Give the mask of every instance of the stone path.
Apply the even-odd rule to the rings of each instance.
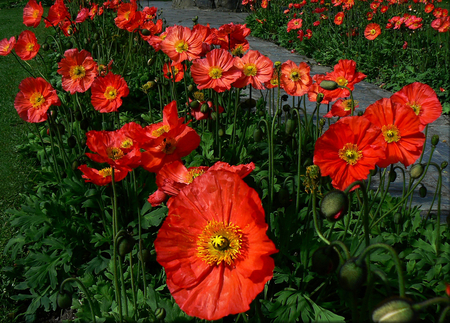
[[[225,24],[232,22],[238,24],[244,24],[247,13],[240,13],[219,11],[215,10],[187,9],[178,9],[172,8],[172,1],[140,1],[141,5],[146,6],[154,6],[163,11],[162,15],[168,25],[180,25],[189,27],[193,26],[192,18],[198,16],[198,23],[206,25],[208,22],[211,27],[217,28]],[[313,60],[306,57],[289,51],[270,42],[253,37],[248,37],[251,49],[257,50],[262,54],[269,57],[273,62],[278,61],[283,62],[291,60],[298,64],[301,62],[308,62],[311,67],[311,75],[320,74],[333,71],[331,67],[323,66],[319,65]],[[440,141],[431,160],[439,165],[444,161],[450,161],[450,118],[447,116],[442,116],[429,126],[427,146],[425,150],[424,161],[428,160],[430,149],[429,139],[435,134],[439,135]],[[361,82],[355,86],[354,95],[354,99],[359,101],[359,109],[364,109],[369,105],[382,98],[387,98],[391,96],[391,92],[384,90],[373,84],[365,82]],[[418,205],[422,205],[422,210],[429,210],[438,178],[438,174],[434,167],[430,167],[428,173],[425,177],[423,182],[428,190],[428,194],[426,198],[421,198],[415,193],[413,199],[413,204]],[[450,166],[442,172],[443,178],[441,208],[442,218],[450,214],[450,184],[449,177]],[[401,194],[402,186],[401,174],[398,174],[397,180],[391,184],[391,188],[390,192],[394,195]],[[307,107],[310,112],[314,109],[316,103],[310,103]],[[437,198],[432,210],[436,211]]]

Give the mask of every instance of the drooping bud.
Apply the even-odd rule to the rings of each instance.
[[[292,119],[288,119],[286,122],[285,129],[285,133],[288,135],[290,135],[294,133],[296,126],[296,124],[295,120]]]
[[[441,164],[441,170],[445,169],[448,165],[448,162],[447,161],[443,161]]]
[[[207,113],[210,109],[207,103],[203,103],[200,109],[200,111],[203,113]],[[194,101],[197,102],[199,101]]]
[[[376,307],[372,313],[372,319],[374,323],[386,323],[390,322],[403,323],[411,323],[416,321],[416,313],[413,308],[411,302],[407,299],[398,297],[386,299],[383,303]]]
[[[329,275],[337,269],[340,260],[338,252],[334,248],[330,246],[324,246],[319,248],[313,253],[312,258],[312,270],[320,275]]]
[[[427,188],[422,184],[420,188],[419,189],[419,195],[421,198],[425,198],[427,194]]]
[[[194,100],[190,102],[190,107],[194,109],[198,108],[200,104],[200,102],[196,100]]]
[[[320,206],[320,211],[322,215],[332,222],[338,221],[340,219],[347,213],[349,204],[347,195],[342,191],[338,190],[334,190],[327,193],[322,199]]]
[[[255,129],[253,134],[253,138],[255,142],[260,142],[262,139],[263,133],[261,128],[259,127]]]
[[[410,174],[411,178],[416,179],[417,179],[423,174],[424,168],[422,164],[416,164],[411,167]]]
[[[367,270],[365,262],[359,263],[357,258],[351,258],[345,262],[342,266],[340,270],[338,279],[340,284],[343,289],[350,291],[357,291],[367,279]]]
[[[436,134],[432,136],[431,140],[431,144],[434,146],[436,146],[439,142],[439,135]]]
[[[135,242],[134,238],[131,236],[127,235],[120,238],[118,245],[118,252],[121,257],[123,257],[127,254],[131,252],[134,246]]]
[[[284,112],[289,112],[291,108],[289,104],[284,104],[282,108]]]
[[[288,95],[285,94],[281,96],[281,100],[283,101],[287,101],[288,99]]]
[[[395,170],[393,170],[389,172],[389,180],[390,182],[394,182],[395,181],[397,177],[397,172],[396,174]]]
[[[72,305],[72,296],[68,291],[64,291],[61,293],[62,292],[58,292],[57,297],[57,302],[58,306],[62,309],[67,309],[71,307]]]
[[[321,103],[323,101],[324,95],[324,94],[319,92],[316,97],[316,101],[317,103]]]
[[[338,88],[338,83],[337,83],[334,81],[329,80],[325,80],[320,83],[320,87],[321,87],[326,90],[334,90]]]
[[[150,36],[151,34],[151,32],[147,29],[142,29],[141,31],[142,35],[146,36]]]

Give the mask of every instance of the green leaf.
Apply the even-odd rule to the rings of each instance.
[[[321,307],[314,303],[311,299],[306,296],[305,297],[311,304],[313,308],[315,317],[314,316],[314,321],[317,322],[331,322],[335,323],[340,322],[345,322],[345,318],[332,312]]]

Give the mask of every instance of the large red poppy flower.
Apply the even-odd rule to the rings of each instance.
[[[436,120],[442,113],[442,106],[436,94],[432,88],[424,83],[415,82],[414,83],[407,85],[391,96],[391,101],[402,104],[412,108],[416,115],[419,119],[421,124],[419,128],[420,131],[424,130],[426,125]]]
[[[70,91],[71,95],[77,92],[82,93],[87,91],[91,86],[98,74],[97,64],[93,59],[90,53],[84,49],[79,52],[77,48],[68,50],[64,53],[64,57],[58,64],[59,69],[57,70],[58,74],[62,75],[62,86],[65,91]]]
[[[23,20],[24,24],[28,27],[33,27],[35,28],[40,24],[41,18],[43,14],[43,7],[41,3],[37,4],[36,0],[29,0],[23,11]]]
[[[353,182],[359,180],[365,180],[369,173],[380,159],[385,157],[385,153],[382,146],[378,145],[374,145],[380,133],[380,129],[374,125],[367,119],[363,117],[354,116],[344,118],[331,125],[329,129],[316,141],[314,155],[314,164],[319,166],[322,175],[325,176],[329,175],[332,179],[332,185],[337,189],[344,190]]]
[[[114,179],[116,183],[124,179],[127,175],[129,171],[123,168],[115,168],[109,167],[98,170],[94,168],[91,168],[86,165],[82,165],[77,168],[83,173],[82,178],[84,178],[86,182],[91,182],[99,186],[105,186],[112,182],[112,173],[114,169]]]
[[[214,49],[206,55],[206,58],[195,60],[191,68],[191,74],[199,90],[207,88],[211,88],[218,92],[223,92],[230,89],[233,82],[234,82],[240,77],[242,72],[235,67],[234,66],[234,59],[229,52],[223,49]]]
[[[168,33],[164,40],[162,41],[161,46],[162,51],[172,60],[176,63],[180,63],[188,59],[191,61],[195,59],[200,57],[200,53],[202,52],[202,40],[198,38],[196,33],[192,33],[188,27],[178,26],[174,26]]]
[[[301,96],[307,93],[310,85],[312,84],[312,79],[310,75],[310,67],[304,62],[302,62],[297,66],[293,61],[289,60],[281,65],[281,85],[287,93],[293,96]]]
[[[178,118],[178,114],[176,101],[173,101],[165,106],[163,112],[163,121],[159,123],[153,124],[144,128],[140,139],[141,147],[146,151],[142,153],[141,166],[149,172],[157,172],[162,168],[164,164],[176,160],[178,160],[187,155],[197,148],[201,141],[200,137],[195,130],[191,128],[184,122],[184,118]]]
[[[378,23],[371,23],[367,25],[365,30],[364,33],[365,38],[369,40],[373,40],[377,38],[381,33],[381,29]]]
[[[86,133],[87,138],[86,143],[88,147],[93,153],[86,153],[87,156],[94,161],[100,163],[107,163],[115,168],[124,168],[130,170],[139,166],[140,162],[141,154],[138,143],[128,136],[127,125],[126,125],[117,131],[95,131],[93,130]]]
[[[241,58],[235,56],[234,63],[235,67],[242,71],[242,76],[236,81],[233,84],[234,87],[241,88],[249,84],[254,88],[262,90],[264,87],[263,83],[270,81],[273,73],[273,64],[271,60],[267,57],[254,50],[250,50]]]
[[[364,115],[368,120],[381,129],[381,134],[376,145],[385,145],[386,157],[380,160],[377,164],[378,167],[384,168],[392,164],[399,162],[403,163],[406,167],[414,163],[421,155],[425,138],[424,134],[418,130],[420,123],[417,117],[411,109],[401,104],[392,103],[390,99],[384,98],[377,101],[366,108]]]
[[[278,251],[266,234],[268,226],[265,222],[263,208],[257,192],[252,189],[235,173],[224,171],[210,171],[199,177],[191,184],[182,189],[176,198],[169,199],[169,213],[162,226],[155,241],[157,260],[165,269],[167,277],[167,286],[176,302],[186,314],[208,320],[216,320],[228,315],[247,311],[251,302],[263,290],[265,283],[273,277],[274,261],[270,256]]]
[[[70,19],[70,15],[68,10],[65,4],[64,5],[64,0],[56,0],[54,4],[50,7],[47,18],[45,20],[45,27],[47,28],[52,26],[56,26],[65,19]]]
[[[20,91],[15,98],[14,106],[20,116],[24,121],[32,123],[39,123],[47,120],[47,110],[53,105],[57,106],[61,105],[60,100],[55,91],[49,83],[40,77],[36,78],[29,77],[22,81],[19,86]]]
[[[127,84],[121,75],[116,75],[110,72],[104,77],[96,78],[91,87],[91,102],[96,110],[102,113],[108,113],[118,111],[118,109],[122,104],[122,97],[126,97],[129,93],[129,89]]]
[[[36,56],[40,48],[40,46],[37,41],[35,34],[31,31],[27,30],[23,30],[20,34],[16,43],[14,47],[16,54],[23,60],[30,60]]]
[[[356,71],[356,62],[352,60],[339,60],[338,64],[334,65],[334,71],[326,74],[325,80],[330,80],[335,81],[338,85],[347,87],[351,90],[353,90],[355,84],[363,80],[366,76],[365,74]],[[329,97],[333,98],[332,101],[338,98],[349,97],[350,93],[347,89],[343,88],[339,88],[331,91],[325,91]]]
[[[235,166],[230,166],[229,164],[220,161],[215,163],[212,167],[203,166],[186,168],[181,161],[178,160],[164,165],[158,173],[156,179],[156,183],[159,189],[149,197],[148,202],[152,204],[152,206],[157,206],[167,199],[168,196],[177,196],[180,190],[184,187],[192,183],[194,179],[208,171],[221,170],[236,173],[242,178],[244,178],[254,170],[255,166],[253,162],[246,164]]]
[[[359,107],[358,102],[350,99],[342,100],[344,99],[339,99],[333,104],[331,109],[328,113],[323,116],[327,118],[338,117],[345,117],[350,115],[352,111]]]
[[[9,40],[6,38],[1,40],[0,43],[0,56],[6,56],[11,52],[14,47],[16,43],[16,40],[14,36],[9,39]]]
[[[121,3],[117,12],[117,16],[114,20],[117,27],[121,29],[125,29],[130,32],[134,32],[139,26],[142,21],[143,14],[137,10],[137,4],[135,0],[133,0],[129,3],[123,2]]]

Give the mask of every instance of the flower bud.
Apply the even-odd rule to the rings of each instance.
[[[207,103],[203,103],[200,109],[200,111],[203,113],[207,113],[210,109]],[[194,101],[197,102],[199,101]]]
[[[225,132],[223,128],[220,128],[218,131],[218,135],[219,137],[223,137],[225,134]]]
[[[319,248],[313,253],[312,258],[312,270],[320,275],[329,275],[337,269],[340,260],[338,252],[334,248],[330,246],[324,246]]]
[[[347,212],[348,208],[348,204],[349,204],[347,195],[342,191],[338,190],[334,190],[327,193],[322,199],[320,205],[320,210],[321,214],[329,220],[329,221],[334,222],[342,218]]]
[[[191,92],[195,90],[195,87],[191,84],[190,84],[187,89],[188,89],[189,92]]]
[[[363,111],[358,111],[357,114],[357,116],[362,116],[364,114]]]
[[[262,129],[258,127],[258,128],[255,129],[253,134],[253,138],[255,142],[260,142],[262,139],[263,134]]]
[[[324,95],[324,94],[319,92],[316,97],[316,101],[317,103],[321,103],[323,101]]]
[[[280,61],[276,61],[275,63],[274,61],[274,66],[276,70],[279,70],[281,67],[282,63]]]
[[[67,139],[67,143],[69,148],[73,148],[75,147],[77,142],[75,136],[71,135],[73,136],[71,136]]]
[[[447,161],[443,161],[441,164],[441,170],[445,169],[448,165],[448,162]]]
[[[284,104],[282,108],[284,112],[289,112],[291,108],[289,104]]]
[[[394,182],[395,181],[397,177],[397,172],[396,174],[395,170],[393,170],[389,172],[389,180],[390,182]]]
[[[326,90],[334,90],[338,88],[338,84],[335,81],[325,80],[320,83],[320,87],[321,87]]]
[[[190,102],[190,107],[194,109],[198,108],[200,104],[200,102],[196,100],[194,100]]]
[[[69,292],[65,291],[61,292],[58,292],[57,297],[57,302],[58,306],[62,309],[67,309],[71,307],[72,305],[72,296]]]
[[[217,117],[217,116],[216,112],[212,112],[210,116],[211,116],[211,119],[215,121]]]
[[[45,44],[42,44],[41,48],[45,51],[48,51],[49,49],[49,44],[47,43],[43,43]]]
[[[435,146],[439,143],[439,136],[437,135],[433,135],[431,139],[431,143],[434,147]]]
[[[121,239],[119,241],[118,248],[118,252],[121,257],[123,257],[127,254],[131,252],[134,246],[135,242],[134,238],[128,235],[121,237]]]
[[[423,185],[422,184],[419,190],[419,195],[421,198],[425,198],[427,194],[427,188]]]
[[[378,323],[387,323],[389,322],[406,323],[416,322],[416,313],[414,310],[410,301],[404,298],[398,297],[393,297],[395,298],[390,298],[384,301],[381,305],[377,306],[372,313],[372,318],[373,322]]]
[[[365,262],[362,262],[360,265],[358,262],[358,258],[351,258],[344,263],[339,271],[339,275],[338,279],[340,284],[343,289],[350,291],[357,291],[363,284],[367,278],[367,270]]]
[[[294,133],[296,126],[296,124],[295,120],[292,119],[288,119],[286,122],[285,129],[285,133],[288,135],[290,135]]]
[[[285,94],[281,96],[281,100],[283,101],[287,101],[288,99],[288,95]]]
[[[151,33],[148,29],[145,29],[141,30],[142,35],[146,36],[150,36],[151,34]]]
[[[142,252],[142,261],[145,263],[149,261],[150,259],[151,254],[149,250],[147,249],[143,249]],[[141,257],[140,253],[138,253],[139,257]]]
[[[424,168],[422,164],[416,164],[411,167],[410,174],[411,178],[416,179],[417,179],[423,174]]]
[[[369,174],[372,176],[375,176],[377,173],[378,169],[376,166],[374,169],[370,170]]]

